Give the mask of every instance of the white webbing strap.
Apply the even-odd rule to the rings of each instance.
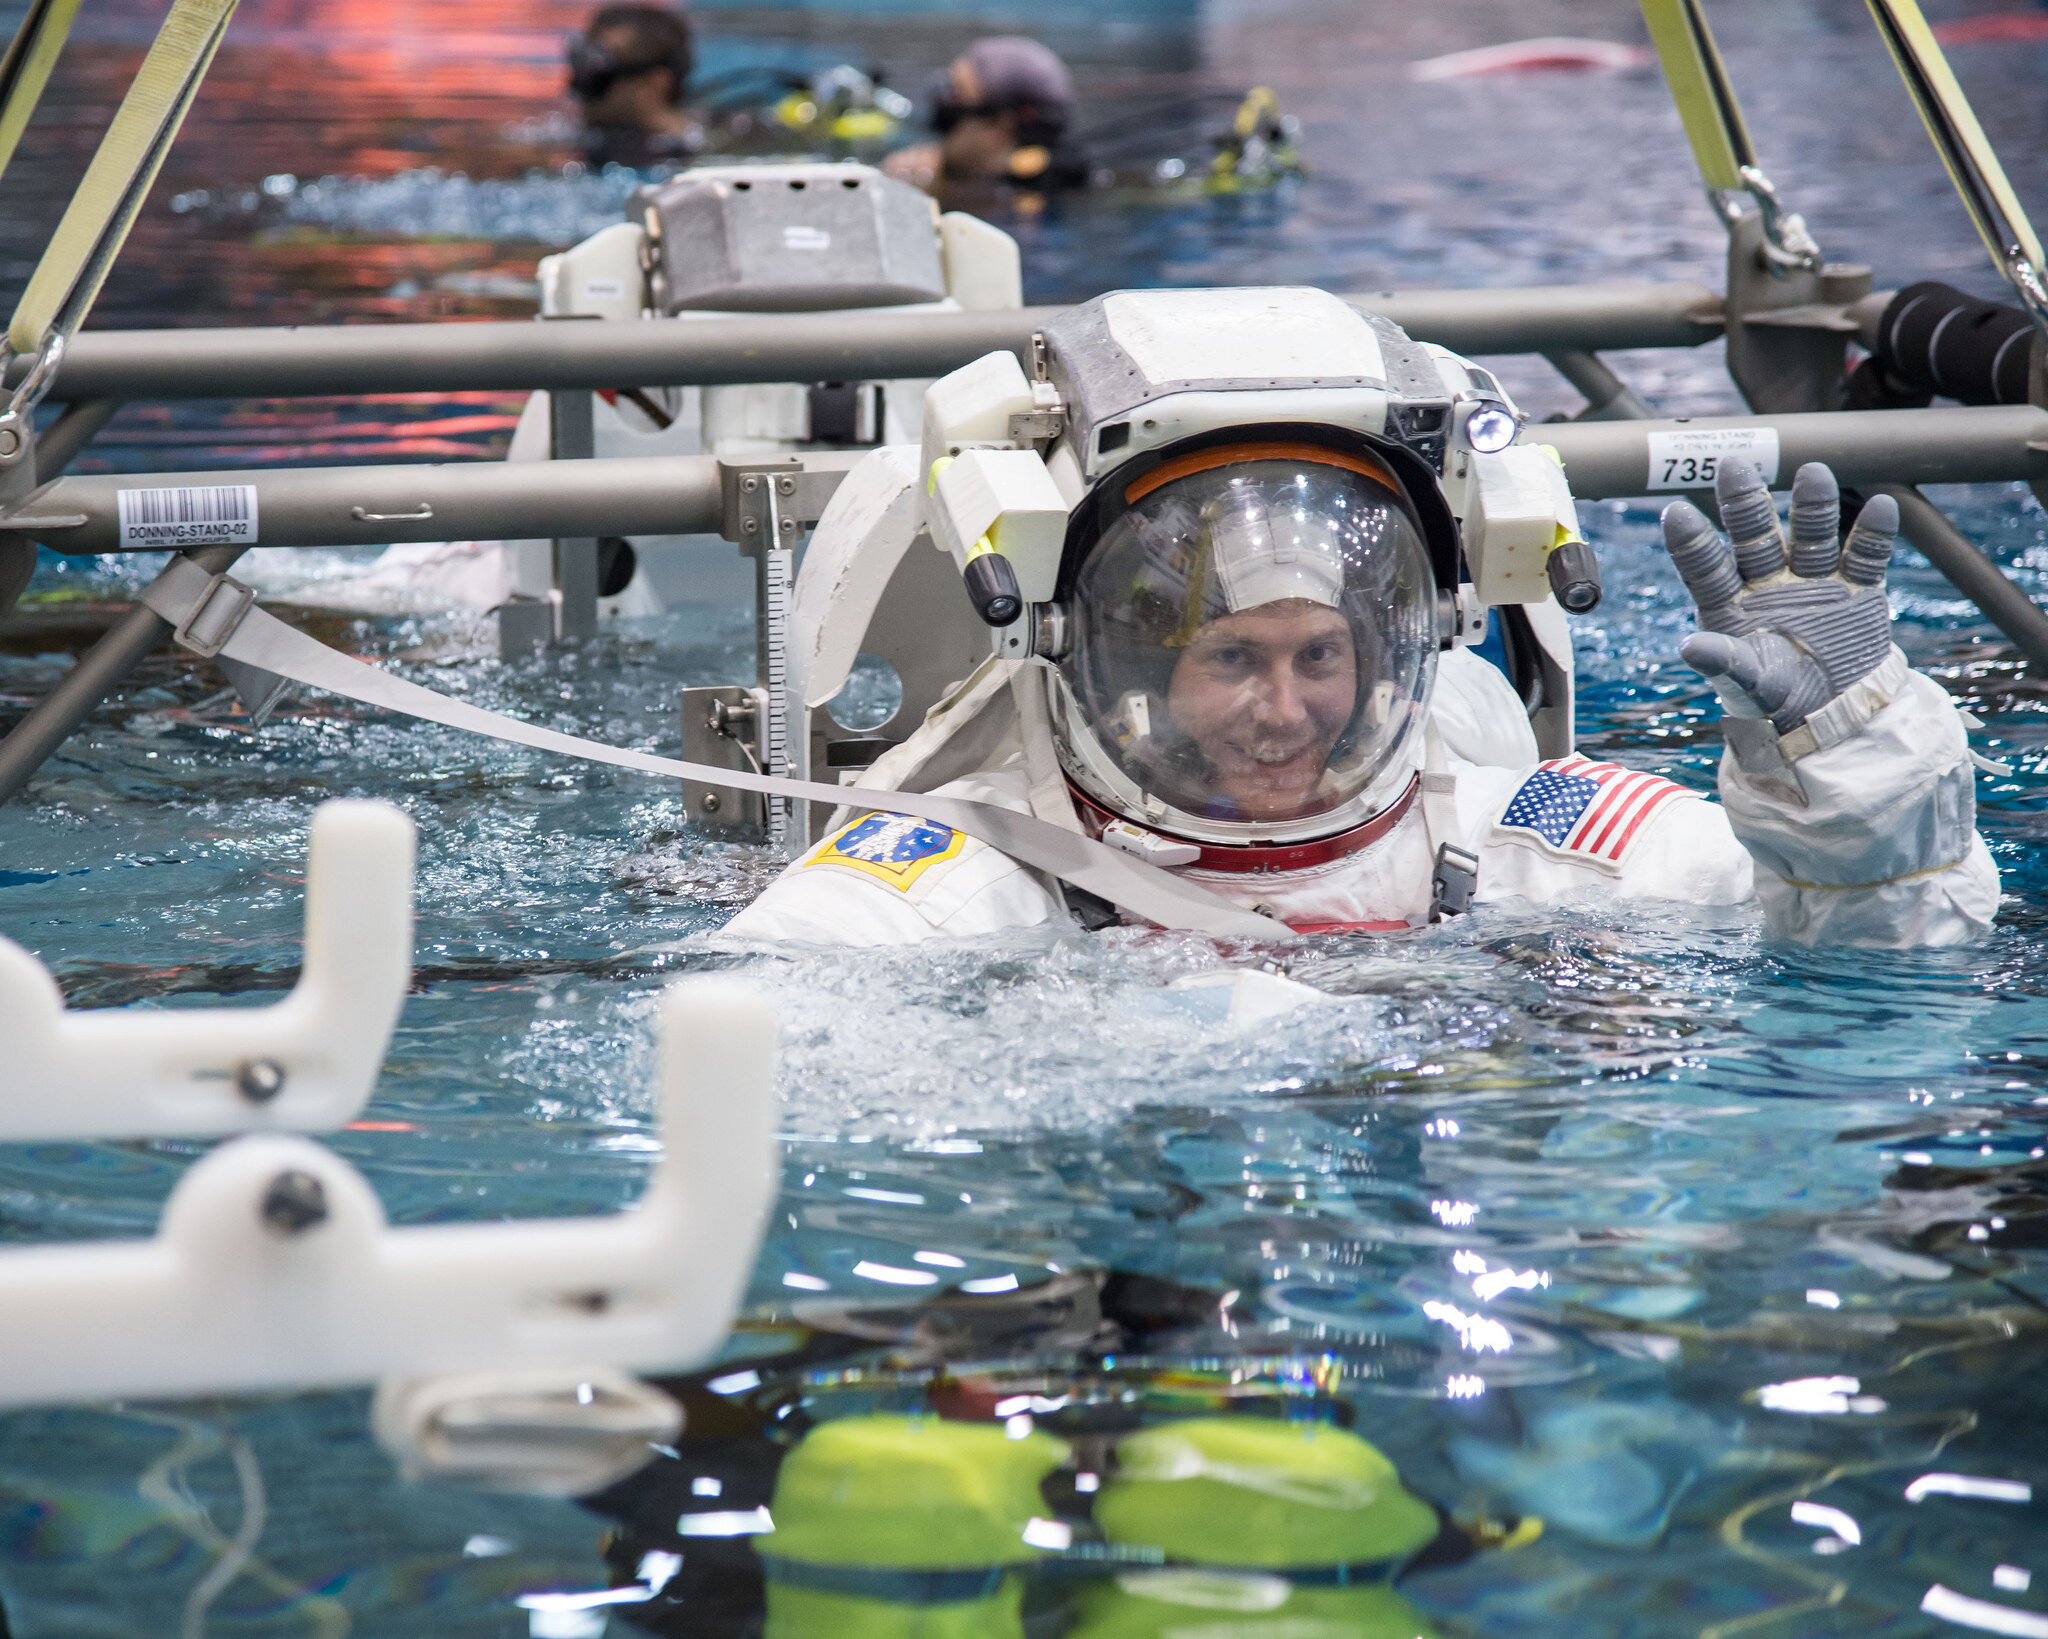
[[[1779,752],[1786,764],[1838,744],[1860,733],[1866,724],[1889,704],[1913,675],[1908,659],[1897,645],[1893,645],[1879,666],[1811,713],[1804,723],[1779,737]]]
[[[1290,937],[1285,926],[1082,835],[992,804],[931,794],[854,788],[783,779],[610,747],[470,706],[341,654],[250,604],[247,587],[178,556],[142,594],[142,602],[175,626],[179,642],[362,703],[534,748],[644,772],[748,791],[840,805],[852,798],[954,827],[1027,864],[1075,885],[1159,926],[1223,936],[1269,940]]]
[[[1424,764],[1419,776],[1420,802],[1426,839],[1432,862],[1432,898],[1428,920],[1434,923],[1469,910],[1477,884],[1479,857],[1462,843],[1456,804],[1457,780],[1433,717],[1424,723]]]
[[[237,0],[175,0],[17,306],[8,329],[7,346],[14,353],[34,352],[74,331],[98,293],[157,174],[234,11]]]

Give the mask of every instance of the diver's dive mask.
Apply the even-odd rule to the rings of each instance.
[[[694,63],[694,56],[687,44],[669,54],[624,61],[586,34],[569,37],[564,52],[568,74],[566,90],[580,101],[594,102],[601,98],[621,79],[659,67],[667,67],[673,75],[669,103],[679,106]]]
[[[1094,513],[1095,540],[1070,571],[1063,650],[1053,691],[1056,740],[1066,774],[1096,808],[1155,832],[1223,845],[1308,841],[1360,826],[1400,798],[1417,764],[1416,742],[1439,647],[1436,579],[1416,514],[1392,468],[1369,453],[1301,440],[1223,444],[1172,457],[1115,487]]]

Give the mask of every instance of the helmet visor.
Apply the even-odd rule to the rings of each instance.
[[[1061,666],[1083,729],[1110,764],[1144,796],[1205,821],[1282,825],[1336,810],[1366,790],[1399,757],[1427,696],[1436,648],[1435,584],[1423,538],[1392,475],[1370,459],[1306,446],[1251,446],[1172,460],[1129,486],[1127,509],[1111,523],[1077,577],[1072,606],[1072,642]]]

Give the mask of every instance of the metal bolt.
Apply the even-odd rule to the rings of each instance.
[[[783,533],[794,533],[796,526],[795,519],[785,517],[780,520],[780,528]]]
[[[752,534],[759,531],[759,521],[751,516],[742,521],[742,534]]]
[[[285,1068],[274,1059],[260,1058],[241,1062],[235,1068],[233,1079],[236,1091],[246,1100],[255,1104],[266,1104],[278,1096],[286,1086],[287,1074]]]
[[[714,792],[704,795],[701,805],[703,811],[707,813],[717,812],[721,806],[721,800],[718,794]]]
[[[325,1221],[330,1214],[323,1183],[319,1178],[304,1171],[293,1170],[277,1174],[266,1187],[259,1206],[260,1221],[280,1236],[295,1236]]]
[[[780,493],[785,496],[793,495],[795,491],[795,481],[793,477],[783,477],[778,480],[777,487]]]
[[[11,459],[19,453],[22,441],[19,434],[13,428],[0,428],[0,459]]]
[[[752,476],[746,476],[741,479],[740,486],[742,492],[751,493],[755,491],[758,486],[758,479]]]

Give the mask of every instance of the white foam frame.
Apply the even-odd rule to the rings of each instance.
[[[616,1216],[390,1228],[369,1183],[344,1159],[309,1139],[264,1133],[231,1140],[194,1165],[172,1191],[154,1239],[0,1250],[0,1405],[278,1390],[365,1382],[390,1375],[565,1366],[684,1367],[704,1358],[728,1332],[761,1239],[776,1179],[775,1015],[763,996],[734,980],[692,977],[670,987],[661,1004],[659,1055],[663,1154],[639,1203]],[[264,1201],[293,1173],[316,1180],[327,1215],[295,1231],[265,1220]]]
[[[286,999],[266,1007],[67,1010],[52,974],[31,953],[0,937],[0,1141],[218,1135],[258,1130],[313,1131],[336,1129],[358,1115],[369,1099],[411,980],[415,830],[409,817],[384,802],[344,800],[323,803],[313,815],[307,866],[302,976]]]

